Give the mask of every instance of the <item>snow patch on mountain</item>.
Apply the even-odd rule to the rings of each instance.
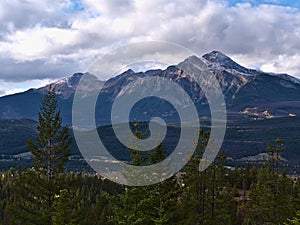
[[[206,85],[212,87],[213,84],[208,73],[201,73],[207,69],[215,75],[218,80],[223,92],[227,99],[235,99],[237,95],[244,86],[251,82],[257,77],[264,75],[274,76],[283,79],[279,82],[283,87],[296,89],[300,83],[300,80],[286,74],[265,73],[261,71],[243,67],[231,59],[231,58],[219,51],[213,51],[200,57],[193,55],[176,65],[170,66],[165,70],[151,70],[144,72],[137,72],[137,73],[130,69],[117,76],[110,79],[106,82],[100,81],[94,75],[87,73],[76,73],[72,76],[64,78],[37,90],[44,93],[49,89],[50,85],[55,88],[57,93],[64,99],[68,98],[74,94],[80,80],[84,75],[89,76],[89,83],[87,91],[88,92],[101,88],[105,84],[103,91],[109,93],[113,87],[115,91],[120,90],[129,83],[143,77],[154,76],[160,76],[172,80],[188,89],[192,97],[198,101],[201,96],[203,95],[195,81],[198,76],[201,76],[202,85]]]
[[[63,99],[67,99],[68,98],[74,94],[82,77],[84,76],[88,77],[89,84],[87,84],[88,89],[92,88],[93,89],[97,89],[101,87],[102,87],[103,82],[99,80],[98,79],[97,77],[92,74],[88,73],[76,73],[71,76],[64,78],[45,86],[38,89],[37,90],[37,91],[42,93],[46,93],[49,89],[51,87],[55,89],[56,94],[60,95]]]

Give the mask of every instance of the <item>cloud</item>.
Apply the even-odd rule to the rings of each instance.
[[[40,59],[23,62],[18,62],[11,59],[0,58],[0,79],[10,82],[22,82],[31,80],[36,79],[43,79],[50,78],[52,79],[59,78],[68,74],[78,71],[78,68],[71,67],[68,65],[75,66],[77,62],[64,60],[62,59],[58,62],[53,62]]]
[[[109,51],[110,47],[133,41],[155,40],[170,41],[190,49],[197,54],[201,55],[212,50],[220,50],[245,66],[270,70],[274,72],[287,72],[300,78],[300,41],[300,12],[298,8],[271,4],[267,1],[263,4],[232,1],[218,0],[193,0],[189,1],[181,0],[161,0],[151,1],[129,0],[102,0],[98,1],[86,0],[66,0],[44,1],[34,0],[22,1],[13,0],[0,2],[0,17],[1,21],[0,30],[0,80],[22,82],[34,79],[53,79],[65,76],[78,71],[85,71],[97,56]]]
[[[8,95],[16,93],[21,92],[28,90],[28,87],[32,88],[36,88],[44,86],[53,82],[53,80],[47,79],[36,79],[38,80],[33,80],[22,82],[23,83],[8,82],[1,80],[0,81],[0,96]]]
[[[114,0],[106,1],[108,0],[100,1],[88,0],[84,0],[82,4],[83,4],[88,11],[93,12],[94,15],[96,11],[99,15],[105,15],[110,16],[114,15],[118,17],[122,15],[126,14],[133,10],[134,10],[134,1],[132,0]]]
[[[268,72],[281,73],[293,74],[295,71],[299,71],[299,62],[300,54],[296,54],[291,56],[285,55],[280,55],[276,58],[272,60],[270,60],[270,63],[266,63],[261,65],[261,70]]]
[[[6,94],[7,93],[3,90],[0,90],[0,96],[2,96]]]
[[[59,26],[61,27],[67,25],[67,18],[63,12],[63,10],[69,8],[72,3],[67,0],[50,1],[50,0],[41,1],[37,0],[28,0],[24,1],[14,0],[8,1],[1,1],[0,6],[1,32],[14,32],[14,31],[30,27],[34,27],[37,23],[43,26]]]
[[[98,76],[101,80],[105,80],[112,77],[117,75],[129,69],[133,69],[135,71],[145,71],[145,68],[151,69],[148,65],[153,65],[152,69],[157,68],[164,69],[169,65],[175,65],[182,61],[194,53],[188,49],[183,48],[175,44],[169,42],[157,41],[143,41],[139,42],[129,43],[113,48],[109,48],[109,51],[104,54],[97,60],[88,69],[89,72]]]

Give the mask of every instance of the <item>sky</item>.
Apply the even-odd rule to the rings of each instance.
[[[191,50],[199,56],[214,50],[219,50],[244,66],[262,70],[266,72],[286,73],[300,78],[300,1],[283,0],[156,0],[32,0],[0,0],[0,96],[20,92],[32,87],[39,87],[61,78],[71,75],[76,72],[86,72],[89,67],[99,56],[115,46],[133,42],[155,40],[175,43]]]

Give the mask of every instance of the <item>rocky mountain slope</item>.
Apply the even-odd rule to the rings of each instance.
[[[144,72],[136,72],[129,70],[105,82],[97,79],[94,75],[90,74],[77,73],[70,77],[65,78],[50,85],[55,87],[59,98],[59,102],[65,123],[71,125],[71,112],[73,96],[79,81],[84,76],[88,77],[89,83],[87,93],[98,89],[103,86],[101,96],[97,103],[96,116],[101,119],[98,125],[110,123],[110,108],[112,103],[123,87],[127,85],[132,81],[144,77],[154,77],[158,76],[170,79],[179,84],[188,94],[194,102],[198,109],[200,116],[209,116],[209,108],[205,104],[205,93],[203,93],[190,74],[186,74],[181,68],[195,66],[205,63],[209,69],[217,78],[224,94],[229,120],[238,120],[247,118],[258,119],[296,115],[300,115],[300,81],[296,78],[290,76],[286,74],[273,74],[246,68],[238,64],[222,53],[217,51],[214,51],[199,58],[192,56],[175,66],[170,66],[164,70],[152,70]],[[41,99],[48,86],[37,89],[31,89],[25,92],[3,97],[0,98],[0,118],[30,118],[35,120]],[[162,101],[158,101],[150,98],[147,102],[142,103],[142,110],[139,119],[145,120],[149,119],[148,117],[142,118],[146,111],[149,114],[162,114],[168,115],[169,121],[173,122],[177,120],[175,111]],[[165,88],[158,83],[154,93]],[[196,76],[201,76],[201,74],[196,74]]]
[[[204,64],[215,76],[224,94],[227,111],[228,127],[223,145],[223,149],[233,158],[240,158],[258,154],[265,151],[266,143],[281,137],[286,148],[285,158],[296,164],[300,162],[299,151],[300,142],[299,135],[300,127],[299,123],[300,107],[300,80],[286,74],[274,74],[246,68],[238,64],[221,52],[214,51],[200,57],[191,56],[177,65],[172,65],[164,70],[151,70],[144,72],[136,72],[129,70],[105,82],[98,80],[96,76],[88,73],[78,73],[51,84],[56,90],[64,123],[71,126],[72,104],[75,91],[82,77],[87,78],[86,94],[82,100],[88,100],[89,96],[102,87],[101,93],[96,105],[96,121],[98,126],[110,124],[110,115],[112,104],[118,94],[122,94],[121,90],[132,82],[144,77],[163,77],[179,84],[192,99],[199,113],[199,117],[206,121],[211,115],[205,94],[192,77],[203,76],[199,68]],[[37,120],[37,115],[42,97],[50,86],[46,86],[38,89],[31,89],[22,93],[6,96],[0,98],[0,116],[3,127],[0,133],[0,141],[5,146],[12,144],[7,136],[7,128],[12,121],[18,121],[22,124],[21,118]],[[132,109],[131,120],[139,119],[145,121],[149,120],[154,116],[161,116],[170,124],[178,122],[179,118],[174,107],[161,99],[149,98],[140,102]],[[25,151],[23,141],[22,145],[14,147],[12,154],[18,154]],[[158,93],[165,88],[162,83],[158,82],[152,91]],[[1,147],[0,154],[11,154],[6,147]],[[186,107],[184,99],[176,99],[179,106]],[[32,128],[32,122],[27,127],[20,127],[25,133]],[[204,82],[210,85],[209,75]],[[108,134],[111,128],[106,127]],[[136,87],[144,83],[137,83]],[[115,143],[115,139],[110,139]]]

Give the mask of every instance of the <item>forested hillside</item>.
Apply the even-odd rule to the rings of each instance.
[[[20,171],[10,170],[1,174],[0,185],[0,207],[1,224],[70,224],[74,225],[99,224],[150,224],[148,225],[167,224],[173,225],[178,224],[226,224],[230,225],[239,224],[299,224],[300,198],[300,179],[295,177],[288,177],[284,171],[278,169],[279,164],[278,157],[282,149],[280,141],[269,145],[268,153],[270,157],[261,168],[249,164],[245,167],[230,169],[224,166],[225,155],[221,153],[214,163],[207,170],[199,172],[198,168],[201,152],[203,145],[199,145],[196,153],[181,173],[167,180],[154,185],[142,187],[129,187],[117,184],[102,178],[99,174],[64,173],[52,179],[57,186],[51,196],[52,200],[49,207],[48,200],[49,183],[42,179],[37,171],[27,169]],[[164,154],[165,149],[161,145],[153,154],[144,157],[132,151],[132,163],[136,165],[159,161]],[[202,138],[203,142],[208,134],[203,132]],[[47,218],[52,217],[51,223]]]
[[[300,216],[300,178],[288,175],[282,157],[284,147],[280,139],[268,144],[262,165],[248,164],[244,167],[228,167],[226,161],[228,157],[221,151],[212,164],[204,171],[199,171],[199,164],[202,159],[210,134],[201,127],[199,134],[199,140],[195,143],[196,149],[192,157],[182,170],[167,180],[160,179],[160,182],[152,185],[138,187],[121,185],[108,180],[94,172],[88,173],[66,172],[66,165],[70,159],[72,140],[68,127],[62,125],[62,118],[57,106],[56,93],[50,89],[42,102],[38,116],[37,135],[27,140],[27,148],[34,158],[31,167],[20,169],[11,169],[1,174],[0,181],[0,224],[7,225],[44,225],[101,225],[105,224],[112,225],[165,225],[226,224],[230,225],[249,224],[299,224]],[[127,152],[130,157],[129,164],[140,167],[158,163],[165,159],[168,153],[166,145],[161,143],[151,151],[143,152],[128,148]],[[134,126],[135,136],[141,139],[148,135],[147,131],[142,131],[138,121]],[[158,170],[155,176],[164,177],[163,170]]]

